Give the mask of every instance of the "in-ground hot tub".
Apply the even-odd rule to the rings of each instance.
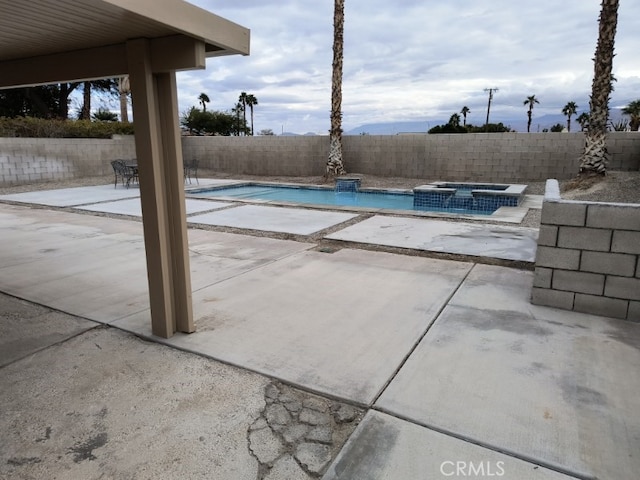
[[[508,206],[512,207],[519,206],[522,201],[527,185],[513,184],[502,184],[455,182],[435,182],[419,186],[413,189],[414,210],[429,210],[436,205],[454,209],[493,211],[503,206]]]

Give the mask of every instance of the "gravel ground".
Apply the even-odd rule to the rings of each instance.
[[[640,204],[640,172],[627,172],[611,171],[605,176],[578,177],[560,182],[560,186],[563,198],[568,199],[604,202],[627,203],[635,203]],[[113,182],[113,175],[107,175],[52,182],[0,187],[0,195],[30,191],[107,184]],[[201,170],[198,175],[202,178],[209,178],[234,179],[254,181],[266,181],[307,184],[324,184],[329,183],[321,176],[290,177],[276,176],[260,176],[227,174],[211,171]],[[435,178],[424,178],[420,179],[399,177],[384,177],[369,175],[359,175],[362,179],[362,188],[388,188],[411,189],[416,186],[440,180]],[[540,220],[540,210],[530,209],[520,225],[527,227],[538,227]],[[527,194],[544,195],[545,182],[528,182]],[[484,223],[495,223],[485,220],[480,220]]]

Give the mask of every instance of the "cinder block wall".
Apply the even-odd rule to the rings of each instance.
[[[537,251],[535,272],[531,303],[640,322],[640,204],[617,204],[561,200],[557,180],[547,180]]]
[[[512,133],[498,134],[433,135],[411,134],[380,136],[365,135],[343,137],[343,156],[348,172],[374,175],[459,181],[520,182],[545,180],[549,178],[568,179],[577,174],[580,156],[584,146],[584,133]],[[203,167],[226,173],[274,175],[322,175],[324,171],[329,146],[328,137],[310,136],[293,137],[260,136],[256,137],[183,137],[183,154],[186,159],[198,159]],[[613,157],[608,167],[613,170],[640,170],[640,132],[610,132],[608,139],[608,148]]]
[[[77,178],[113,173],[110,161],[119,158],[126,159],[135,158],[135,148],[133,136],[124,136],[111,139],[20,138],[0,138],[0,185],[16,185]]]
[[[578,160],[583,148],[584,135],[580,133],[504,133],[496,134],[434,135],[412,134],[381,136],[344,136],[343,141],[343,155],[348,172],[374,175],[457,181],[517,182],[542,181],[551,178],[565,179],[577,175]],[[330,140],[325,136],[301,136],[297,137],[260,136],[256,137],[183,137],[182,142],[184,159],[198,159],[202,168],[226,173],[283,176],[315,176],[324,174]],[[111,140],[91,139],[56,139],[0,138],[0,185],[10,185],[105,174],[111,172],[110,161],[117,158],[135,158],[135,147],[133,137],[119,137]],[[608,167],[613,170],[640,170],[640,132],[610,132],[608,146],[613,158]]]

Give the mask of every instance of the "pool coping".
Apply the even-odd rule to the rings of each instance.
[[[536,208],[538,202],[527,202],[526,198],[530,195],[522,195],[523,199],[517,207],[502,206],[490,215],[483,215],[461,214],[450,212],[439,212],[365,207],[318,204],[311,204],[273,200],[247,199],[225,196],[198,195],[198,193],[232,187],[255,186],[264,186],[313,189],[322,190],[335,190],[331,186],[282,182],[238,181],[239,182],[228,185],[189,188],[185,190],[185,195],[192,198],[248,204],[307,209],[346,211],[360,213],[395,215],[444,219],[485,221],[520,224],[530,208]],[[383,188],[368,187],[358,190],[362,192],[377,193],[405,194],[409,195],[413,193],[413,189]],[[453,183],[451,182],[439,182],[443,183]]]

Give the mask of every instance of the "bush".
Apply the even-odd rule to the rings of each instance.
[[[31,117],[22,117],[10,118],[0,117],[0,136],[5,137],[75,138],[111,138],[114,134],[126,135],[130,135],[134,133],[134,127],[132,123],[110,122],[93,122],[85,120],[57,120],[43,119]]]

